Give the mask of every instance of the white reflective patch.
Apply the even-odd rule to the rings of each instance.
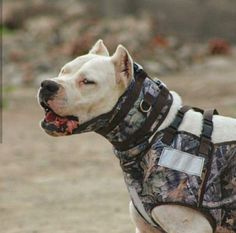
[[[184,172],[191,175],[201,176],[204,164],[204,160],[205,160],[203,157],[197,156],[184,152],[171,148],[164,148],[161,155],[158,165],[179,171]]]

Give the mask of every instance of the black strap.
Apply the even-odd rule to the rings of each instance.
[[[116,127],[124,118],[128,113],[139,96],[142,86],[142,85],[144,81],[147,76],[146,72],[143,70],[141,68],[135,76],[135,85],[134,90],[129,92],[125,102],[122,105],[120,109],[120,110],[109,123],[109,125],[105,128],[100,129],[96,131],[98,133],[104,136],[105,135],[106,135]]]
[[[209,152],[209,147],[211,147],[212,141],[211,143],[211,138],[213,130],[213,123],[212,118],[213,120],[213,115],[219,114],[218,113],[216,109],[211,109],[209,110],[205,110],[203,114],[203,125],[201,134],[200,138],[199,153],[207,156]]]
[[[191,109],[193,108],[191,107],[186,105],[182,107],[181,107],[179,111],[178,111],[176,116],[174,120],[171,124],[166,130],[165,128],[164,134],[162,140],[162,142],[168,145],[172,145],[171,144],[177,132],[179,127],[183,120],[184,116],[185,113]]]
[[[212,161],[213,148],[213,144],[211,140],[214,126],[213,125],[213,115],[214,115],[218,114],[217,110],[213,109],[209,110],[205,110],[203,114],[203,123],[202,130],[200,138],[200,143],[199,147],[198,152],[199,155],[204,157],[205,159],[205,165],[203,170],[202,181],[199,191],[198,206],[198,207],[202,207],[203,200],[205,192],[207,182],[210,174]]]

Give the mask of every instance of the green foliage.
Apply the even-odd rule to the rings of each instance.
[[[4,35],[2,36],[14,33],[14,30],[12,30],[8,28],[5,26],[1,25],[0,27],[0,31],[1,35]]]
[[[5,109],[6,109],[8,105],[8,100],[7,102],[6,98],[2,98],[4,99],[1,99],[0,104],[0,110]]]
[[[0,101],[0,109],[6,109],[8,107],[9,103],[8,96],[15,91],[17,87],[12,85],[8,85],[10,86],[4,86],[2,89],[2,94],[1,98],[2,97]]]
[[[17,87],[12,85],[7,85],[9,86],[3,86],[3,90],[2,88],[3,94],[9,94],[13,92],[17,89]]]

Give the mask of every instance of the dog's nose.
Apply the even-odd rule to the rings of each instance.
[[[49,80],[44,80],[41,84],[41,88],[46,91],[51,93],[55,93],[59,88],[59,84],[56,83],[56,82]]]

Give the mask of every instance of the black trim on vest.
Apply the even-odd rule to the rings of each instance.
[[[214,148],[213,144],[211,140],[213,129],[213,115],[217,115],[218,114],[217,110],[213,109],[211,110],[205,110],[203,114],[203,123],[202,132],[200,138],[200,143],[199,147],[198,152],[199,155],[204,157],[205,159],[205,163],[206,165],[204,170],[203,171],[202,183],[200,187],[199,194],[198,207],[202,208],[202,205],[204,197],[206,186],[210,173],[212,162],[212,156]]]

